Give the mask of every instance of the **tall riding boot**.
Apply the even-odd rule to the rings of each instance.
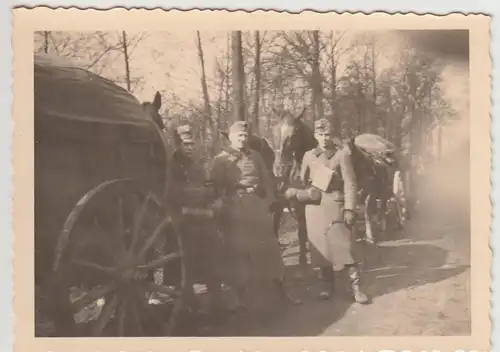
[[[353,297],[356,302],[362,304],[367,304],[369,301],[369,299],[365,293],[361,290],[360,285],[360,271],[357,265],[350,265],[347,270],[351,285]]]
[[[327,300],[331,298],[331,297],[334,293],[334,272],[332,267],[330,266],[323,266],[325,267],[321,267],[320,272],[321,277],[320,278],[322,282],[322,290],[320,293],[320,298]]]

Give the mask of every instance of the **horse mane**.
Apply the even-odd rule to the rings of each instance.
[[[272,169],[273,171],[273,166],[275,158],[274,151],[269,143],[266,138],[251,134],[249,140],[249,148],[254,151],[258,152],[264,161],[265,164],[271,174],[273,174]]]

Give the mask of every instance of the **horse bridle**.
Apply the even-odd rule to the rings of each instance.
[[[290,173],[292,172],[294,160],[292,159],[296,156],[294,151],[291,162],[290,160],[284,163],[280,161],[280,167],[284,170],[280,170],[281,173],[285,170],[289,167]],[[278,178],[278,182],[277,189],[280,194],[282,193],[285,187],[287,177],[283,175],[279,178],[275,175],[276,178]],[[285,207],[289,212],[294,219],[294,220],[298,221],[298,216],[294,214],[293,208],[290,201],[283,197],[284,203],[285,203]],[[277,154],[282,152],[282,149],[278,149],[275,153]]]

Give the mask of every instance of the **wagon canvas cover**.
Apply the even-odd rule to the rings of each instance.
[[[160,197],[164,194],[167,184],[167,168],[169,160],[169,150],[162,132],[143,110],[139,101],[124,89],[110,81],[59,58],[43,55],[34,55],[34,62],[35,188],[35,215],[37,276],[50,269],[50,262],[56,238],[68,216],[81,198],[91,190],[104,182],[116,179],[133,179]]]
[[[34,65],[35,130],[39,132],[45,131],[49,133],[56,132],[89,138],[115,138],[128,140],[132,139],[151,140],[158,141],[160,137],[159,131],[143,110],[140,104],[134,96],[111,81],[88,71],[62,58],[44,54],[35,54]]]

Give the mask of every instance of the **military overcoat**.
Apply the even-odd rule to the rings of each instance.
[[[308,237],[311,245],[311,254],[312,264],[316,266],[332,266],[334,270],[342,270],[345,265],[357,263],[354,247],[355,242],[351,228],[344,223],[344,210],[356,211],[357,195],[357,183],[351,159],[351,154],[349,148],[324,150],[317,148],[305,153],[302,164],[301,175],[302,183],[311,184],[310,175],[314,168],[325,166],[334,171],[331,184],[328,190],[322,191],[321,204],[313,205],[306,205],[306,220]]]
[[[282,278],[284,274],[284,267],[278,241],[273,232],[272,216],[269,209],[270,204],[275,200],[273,182],[262,158],[259,153],[251,150],[241,152],[231,148],[227,148],[214,158],[211,174],[211,178],[217,189],[218,197],[224,200],[224,206],[223,215],[219,222],[225,235],[226,250],[229,256],[226,274],[232,283],[244,285],[257,281]]]
[[[211,190],[205,186],[206,179],[203,165],[192,158],[186,156],[178,150],[173,154],[172,171],[172,183],[169,201],[182,218],[181,224],[185,257],[189,280],[193,282],[207,283],[208,276],[220,275],[222,241],[218,235],[215,220],[209,215],[213,201],[213,196]]]

